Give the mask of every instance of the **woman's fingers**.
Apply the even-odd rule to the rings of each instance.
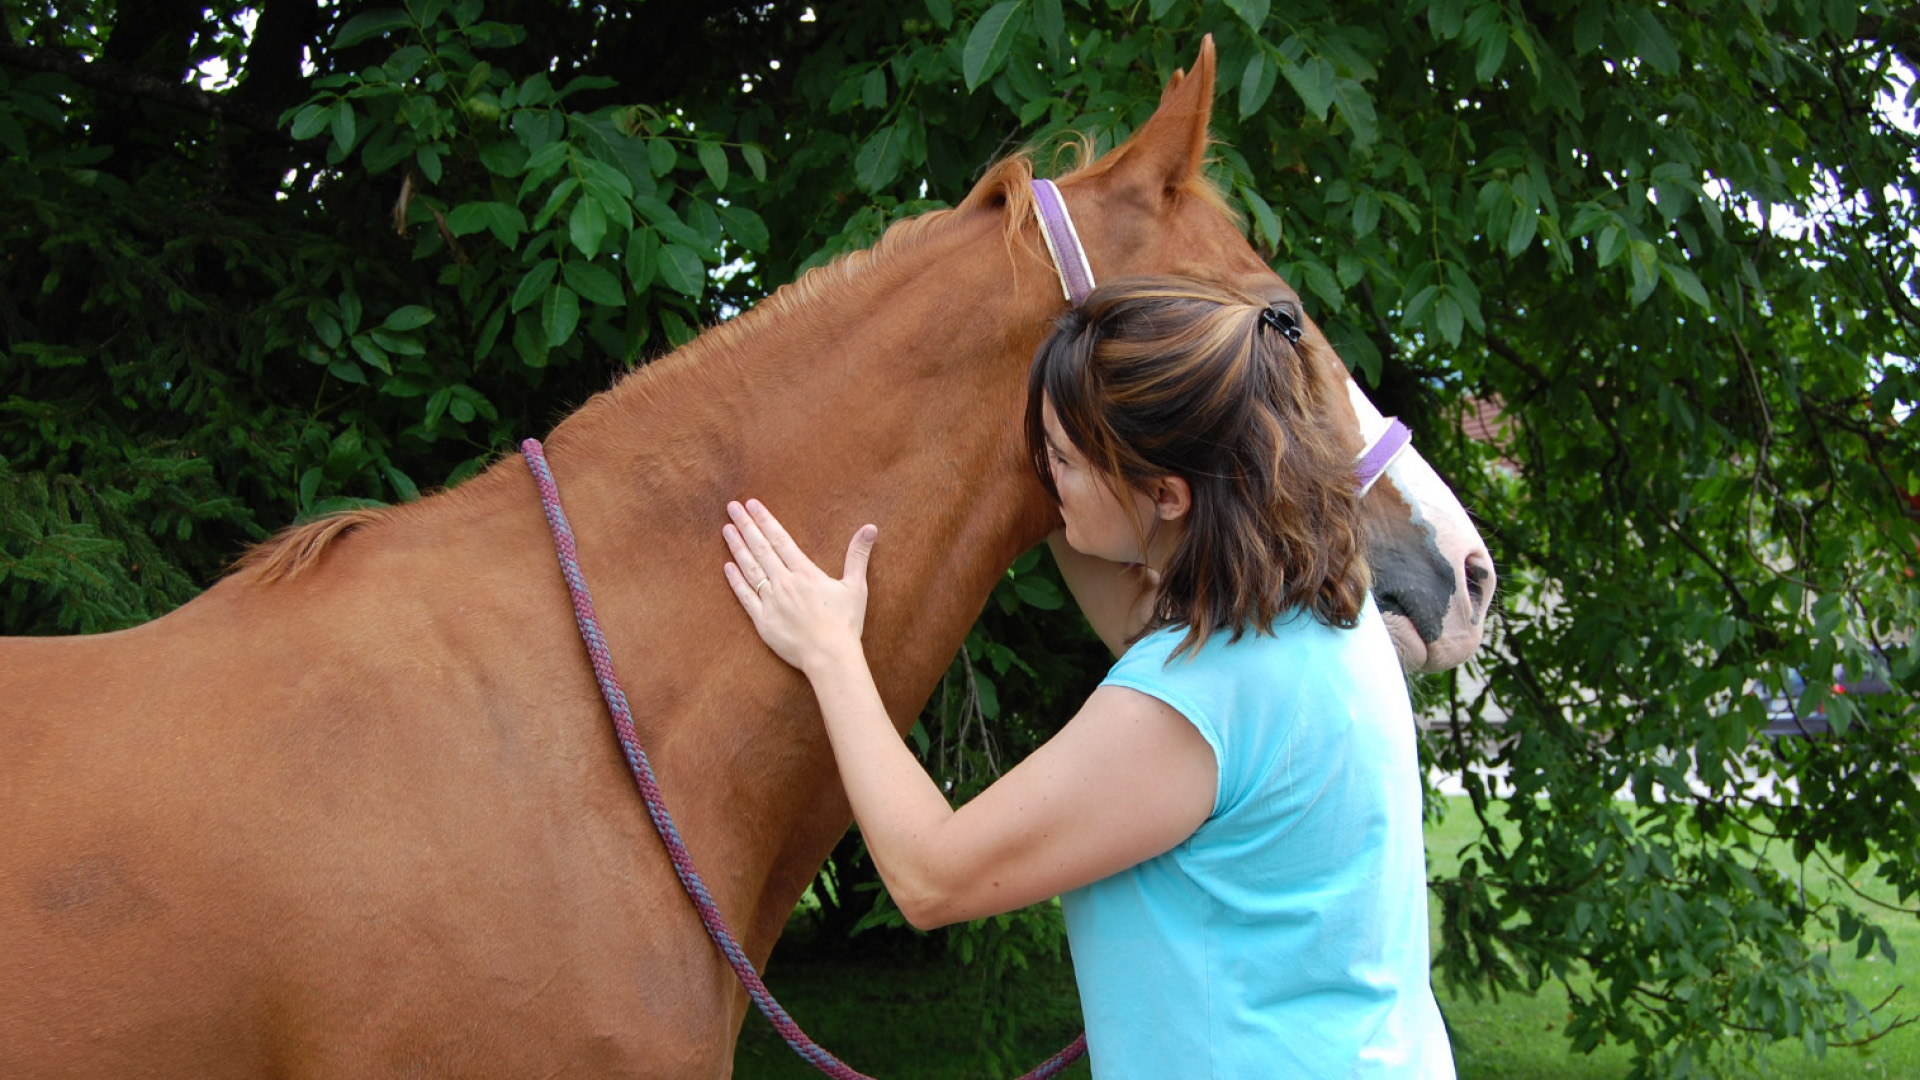
[[[769,543],[771,549],[787,567],[795,569],[812,563],[784,528],[758,499],[747,499],[745,506],[750,521],[756,525]]]
[[[782,567],[789,569],[798,569],[804,559],[799,563],[786,560],[776,551],[756,518],[747,511],[746,507],[736,501],[728,504],[728,512],[734,526],[745,543],[748,550],[762,569],[769,571]]]
[[[758,589],[761,583],[767,580],[768,575],[761,562],[755,555],[746,539],[735,525],[730,524],[723,527],[723,537],[726,541],[739,571],[743,576],[750,588]]]
[[[746,579],[745,575],[735,563],[729,562],[723,566],[723,572],[735,596],[752,618],[757,621],[763,609],[763,601],[761,595]]]
[[[857,583],[864,586],[869,559],[877,536],[877,526],[870,524],[861,526],[851,539],[845,561],[842,581],[850,583]]]

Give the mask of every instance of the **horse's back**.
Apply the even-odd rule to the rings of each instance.
[[[195,634],[175,630],[195,618],[185,611],[136,630],[86,637],[0,640],[0,791],[5,791],[7,840],[0,857],[0,1074],[18,1076],[102,1073],[135,1065],[120,1050],[138,1045],[145,1060],[199,1061],[208,1076],[256,1074],[265,1058],[243,1044],[262,1027],[243,988],[251,981],[247,958],[229,955],[218,940],[224,932],[245,935],[246,928],[213,927],[204,916],[222,884],[206,872],[208,809],[221,803],[222,762],[194,752],[219,738],[187,718],[193,685],[219,696],[209,666],[194,658]],[[185,755],[204,762],[185,777],[172,765]]]
[[[647,913],[677,899],[618,859],[583,857],[582,844],[608,846],[595,823],[559,813],[547,793],[549,774],[597,766],[607,752],[534,741],[430,646],[373,642],[394,605],[355,626],[363,600],[292,587],[263,605],[259,591],[230,581],[169,616],[130,631],[76,638],[0,638],[0,773],[8,842],[0,846],[0,1076],[521,1075],[544,1073],[722,1076],[727,1063],[695,1050],[676,1062],[676,1047],[715,1046],[715,1041],[644,1030],[651,1022],[687,1026],[687,1006],[726,1025],[733,995],[704,956],[677,939],[685,929]],[[316,596],[317,610],[288,612],[287,599]],[[638,957],[668,958],[649,972]]]

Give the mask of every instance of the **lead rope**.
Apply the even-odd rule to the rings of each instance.
[[[848,1066],[808,1037],[773,997],[735,939],[697,871],[660,794],[650,762],[638,743],[626,697],[614,672],[605,639],[597,623],[593,603],[578,562],[574,536],[560,503],[558,490],[539,441],[529,438],[520,447],[536,482],[572,602],[578,628],[589,655],[595,678],[612,716],[617,737],[647,811],[667,851],[673,867],[709,935],[747,991],[754,1004],[796,1054],[823,1073],[838,1080],[874,1080]],[[1085,1054],[1085,1034],[1019,1080],[1047,1080]]]

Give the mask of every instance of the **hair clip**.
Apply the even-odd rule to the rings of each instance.
[[[1288,311],[1284,311],[1277,304],[1264,309],[1259,318],[1262,323],[1284,335],[1292,345],[1298,346],[1302,332],[1301,328]]]

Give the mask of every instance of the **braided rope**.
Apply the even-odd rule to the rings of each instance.
[[[708,934],[740,980],[756,1007],[800,1057],[834,1080],[873,1080],[848,1066],[812,1040],[773,997],[728,928],[714,900],[701,879],[665,805],[648,758],[639,746],[626,696],[617,679],[578,559],[574,536],[559,500],[557,487],[538,440],[528,438],[520,447],[536,481],[572,602],[578,628],[589,655],[594,675],[612,716],[617,738],[649,815],[664,844],[676,874],[693,903]],[[1025,1075],[1019,1080],[1047,1080],[1086,1053],[1085,1034]]]

